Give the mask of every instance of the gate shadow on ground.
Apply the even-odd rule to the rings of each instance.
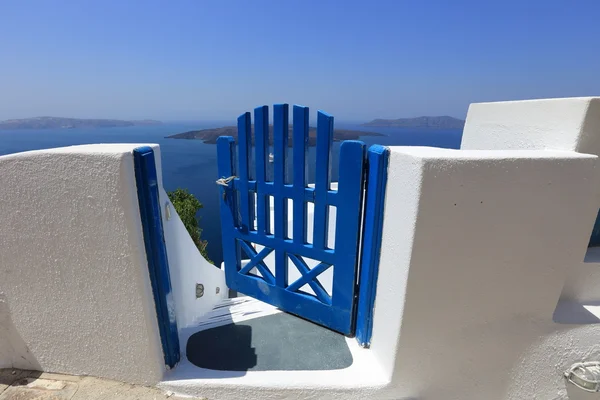
[[[559,301],[553,314],[553,321],[558,324],[573,324],[577,325],[592,324],[596,324],[600,323],[600,302],[589,302],[581,303],[574,301]]]
[[[247,317],[257,312],[251,309],[236,310],[235,305],[225,302],[214,307],[212,311],[206,314],[198,321],[198,325],[182,328],[179,333],[179,337],[181,345],[182,362],[177,365],[175,377],[168,378],[167,380],[192,379],[221,379],[241,377],[246,375],[246,371],[252,367],[252,357],[247,355],[253,353],[251,346],[251,332],[240,330],[237,335],[240,342],[246,350],[246,356],[242,356],[248,364],[246,370],[217,369],[203,366],[211,364],[210,360],[219,360],[224,366],[228,366],[227,362],[237,356],[225,347],[225,351],[198,343],[197,336],[218,327],[234,325],[234,313],[239,317]],[[218,338],[214,338],[211,343],[219,343]],[[230,295],[230,300],[234,300]]]
[[[239,372],[254,371],[311,371],[343,369],[352,365],[353,359],[347,344],[345,336],[292,315],[284,312],[215,327],[200,331],[190,336],[186,348],[186,354],[189,361],[196,366],[207,370]]]
[[[203,368],[222,371],[247,371],[252,369],[257,366],[257,358],[256,349],[252,347],[252,327],[247,325],[231,323],[230,324],[201,331],[191,336],[187,343],[186,352],[189,361],[196,366]]]

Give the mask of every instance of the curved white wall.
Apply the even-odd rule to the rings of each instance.
[[[224,271],[206,261],[197,248],[182,222],[163,187],[161,150],[157,144],[151,144],[152,148],[155,154],[155,161],[157,173],[163,228],[169,266],[173,297],[175,301],[177,324],[179,331],[196,326],[199,319],[219,302],[228,297],[228,289],[225,283]],[[196,298],[196,283],[204,285],[204,296]],[[184,352],[186,343],[183,340],[180,344],[182,355]],[[167,218],[167,206],[169,210],[170,218]],[[186,339],[185,334],[181,339]]]
[[[163,226],[170,271],[171,281],[176,308],[177,322],[179,330],[196,326],[203,314],[212,310],[217,303],[228,297],[228,289],[225,283],[224,271],[206,261],[200,253],[184,226],[173,205],[169,200],[166,192],[161,188],[160,195]],[[196,298],[196,284],[203,284],[205,293],[200,298]],[[170,219],[167,219],[166,206],[170,208]],[[183,353],[186,343],[180,343]]]

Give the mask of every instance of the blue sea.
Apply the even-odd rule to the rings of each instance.
[[[29,130],[0,131],[0,156],[18,152],[83,144],[106,143],[158,143],[161,148],[164,187],[168,191],[178,188],[186,188],[202,202],[204,207],[198,214],[203,231],[202,237],[208,241],[208,253],[210,258],[218,264],[222,261],[221,237],[218,188],[215,182],[217,175],[216,145],[206,144],[199,140],[166,139],[166,136],[191,130],[233,125],[234,121],[221,122],[214,121],[194,123],[170,123],[159,126],[115,128],[85,129]],[[336,122],[336,128],[340,128],[379,132],[385,136],[368,136],[361,138],[366,144],[425,146],[432,146],[448,148],[459,148],[462,134],[461,130],[427,130],[396,128],[363,128],[353,124]],[[309,181],[314,175],[315,149],[311,148],[308,155],[309,173]],[[335,180],[337,175],[337,158],[339,147],[339,143],[334,145],[332,174]]]

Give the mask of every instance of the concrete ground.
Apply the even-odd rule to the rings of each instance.
[[[164,393],[156,388],[127,384],[120,382],[90,377],[54,374],[10,369],[0,369],[0,400],[110,400],[114,399],[125,400],[182,400],[182,398]]]

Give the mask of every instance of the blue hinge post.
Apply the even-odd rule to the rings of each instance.
[[[147,146],[143,146],[133,150],[135,175],[144,240],[150,279],[156,308],[159,331],[164,355],[165,363],[169,368],[173,368],[180,360],[180,347],[171,287],[168,261],[161,214],[158,187],[157,174],[153,149]]]
[[[372,145],[367,152],[367,171],[366,194],[364,211],[363,226],[361,267],[360,271],[356,325],[356,339],[362,347],[370,347],[373,324],[373,316],[376,294],[381,248],[385,198],[387,179],[387,172],[389,160],[389,148],[379,145]]]

